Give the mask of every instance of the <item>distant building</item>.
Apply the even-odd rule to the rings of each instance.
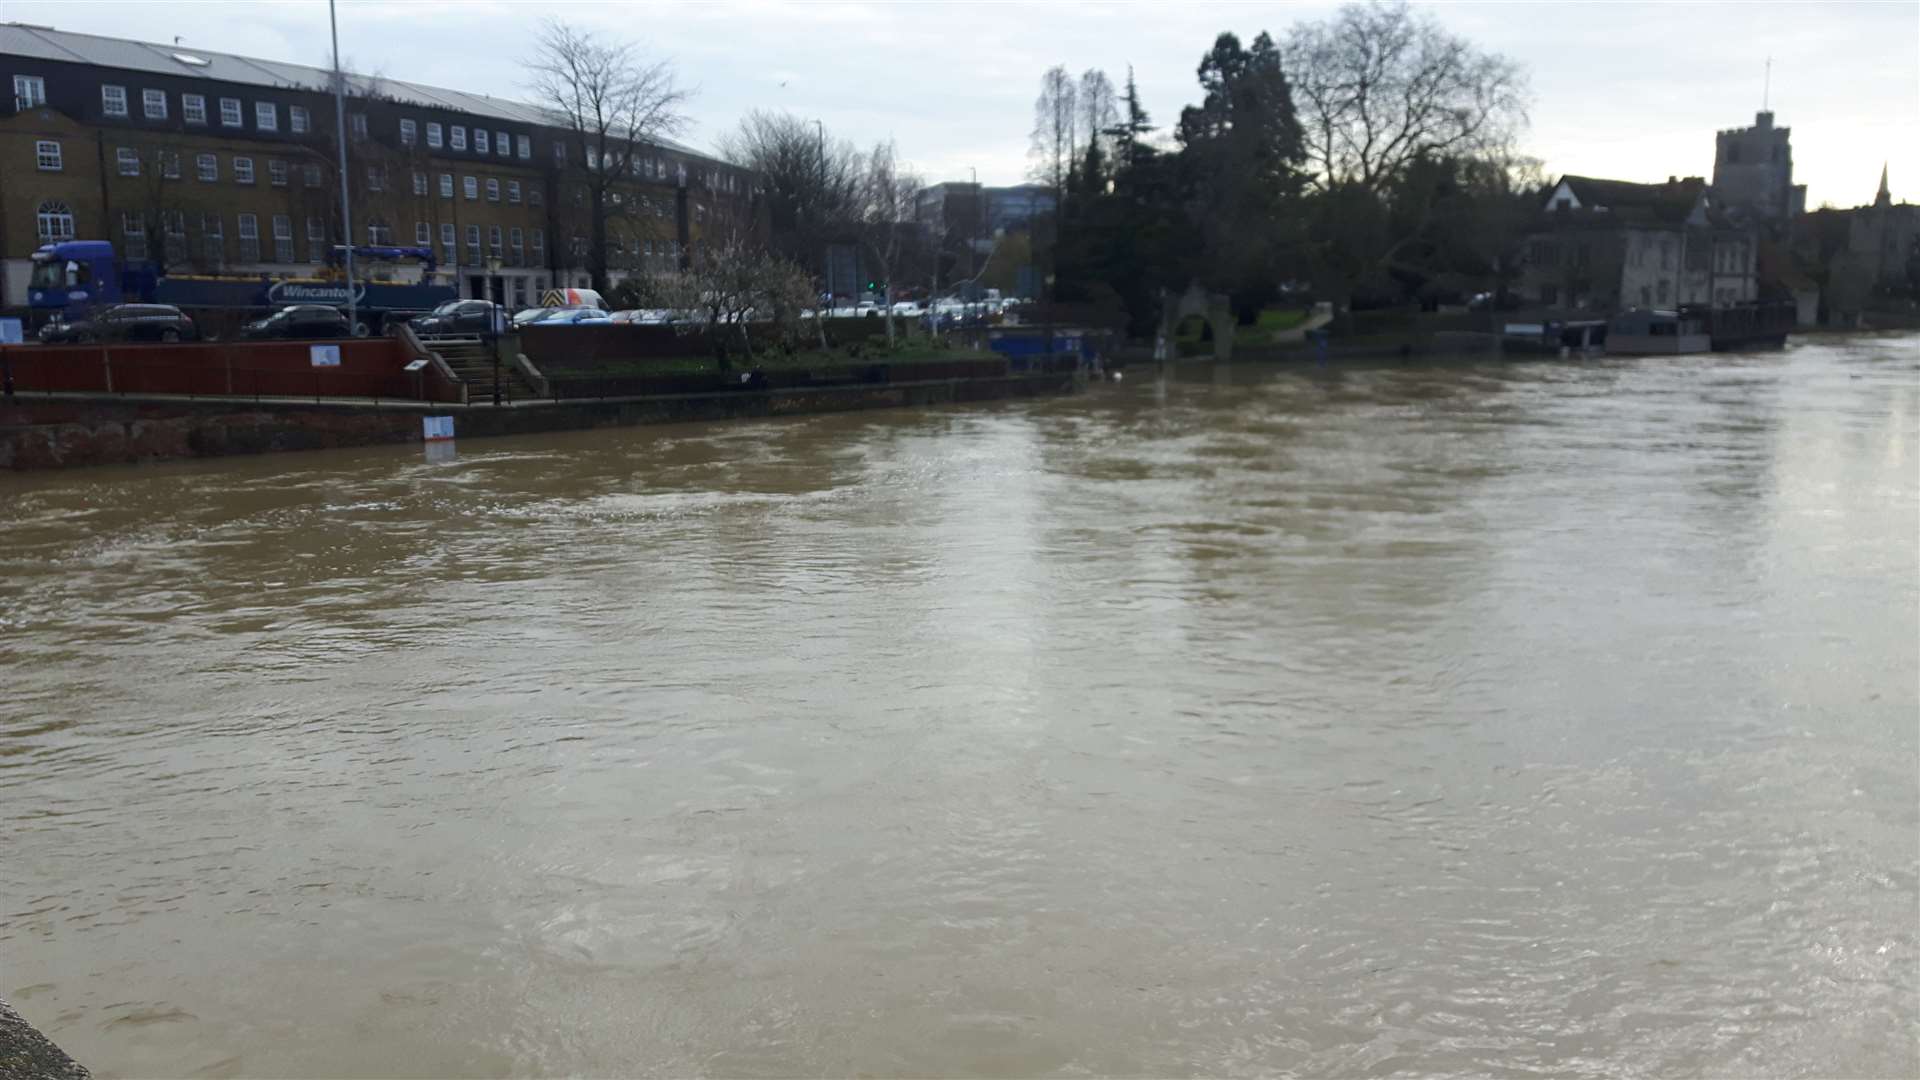
[[[991,238],[991,232],[986,226],[984,186],[968,182],[944,182],[928,186],[920,192],[916,207],[916,220],[935,234],[950,248]]]
[[[1920,255],[1920,205],[1903,201],[1897,204],[1892,201],[1887,170],[1884,166],[1873,205],[1855,210],[1850,216],[1848,250],[1865,264],[1875,284],[1883,288],[1909,284],[1915,258]]]
[[[1760,111],[1752,127],[1721,130],[1717,135],[1712,187],[1718,206],[1736,218],[1783,227],[1805,210],[1806,186],[1792,183],[1791,128],[1774,127],[1772,111]]]
[[[967,182],[942,182],[923,189],[917,209],[917,216],[921,223],[942,228],[950,232],[974,233],[986,240],[1002,230],[1020,230],[1026,228],[1033,219],[1052,210],[1055,203],[1051,191],[1041,185],[1021,185],[993,187]]]
[[[1920,215],[1920,204],[1893,201],[1885,167],[1873,203],[1849,209],[1821,209],[1801,216],[1795,225],[1795,261],[1820,285],[1824,322],[1839,325],[1856,325],[1864,312],[1887,300],[1920,299]]]
[[[1036,218],[1052,212],[1056,206],[1052,191],[1042,186],[1029,184],[985,189],[986,215],[989,230],[994,231],[1026,227]]]
[[[1520,288],[1521,296],[1540,307],[1609,313],[1628,308],[1671,308],[1683,305],[1726,307],[1758,299],[1756,230],[1737,223],[1720,209],[1703,178],[1693,177],[1649,184],[1564,175],[1554,187],[1525,246]]]
[[[942,254],[942,279],[955,282],[959,295],[974,295],[990,286],[1012,291],[1013,295],[1027,297],[1038,295],[1038,273],[1025,262],[1027,247],[1002,242],[1008,235],[1027,233],[1034,219],[1051,212],[1055,204],[1052,192],[1039,184],[990,187],[968,182],[945,182],[923,189],[916,208],[916,218],[927,230],[925,238],[933,242]],[[1024,263],[1013,268],[1013,278],[986,276],[994,265],[1004,264],[1010,257]],[[1022,252],[1011,257],[1009,251]]]

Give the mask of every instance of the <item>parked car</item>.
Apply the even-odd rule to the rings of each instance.
[[[572,322],[575,312],[590,311],[605,318],[607,313],[598,309],[582,306],[562,306],[529,308],[517,313],[512,321],[515,328],[536,324],[545,324],[563,322]]]
[[[587,308],[562,309],[551,318],[540,320],[539,325],[587,325],[592,324],[607,325],[612,322],[608,313],[602,310]]]
[[[239,336],[244,339],[281,339],[342,338],[351,336],[350,326],[345,315],[337,309],[321,305],[297,305],[284,308],[265,318],[249,322],[242,327]]]
[[[85,320],[51,323],[41,329],[38,339],[44,343],[74,343],[120,341],[174,342],[196,340],[199,335],[193,321],[176,306],[157,304],[122,304],[107,308]]]
[[[408,322],[416,333],[425,336],[456,335],[478,335],[504,327],[504,309],[499,305],[483,300],[449,300],[426,315],[416,317]]]

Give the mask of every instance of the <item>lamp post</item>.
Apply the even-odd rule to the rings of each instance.
[[[819,238],[822,245],[823,267],[826,293],[828,297],[825,308],[831,311],[834,280],[831,252],[823,235]],[[824,192],[827,174],[824,147],[824,123],[816,117],[818,182],[819,191]],[[820,220],[824,221],[824,213]]]
[[[487,273],[485,284],[486,299],[488,304],[487,321],[487,334],[493,366],[493,406],[500,406],[502,402],[499,331],[500,311],[494,300],[494,282],[503,262],[498,255],[490,255],[485,262]]]
[[[970,217],[967,243],[968,251],[968,286],[966,294],[969,301],[977,297],[979,293],[974,263],[976,251],[979,221],[984,209],[983,193],[978,182],[977,167],[969,166],[972,180],[972,210]],[[977,342],[977,334],[973,337]]]
[[[329,0],[329,15],[333,57],[333,76],[336,104],[336,125],[339,181],[345,252],[345,277],[349,333],[359,337],[357,306],[354,294],[353,232],[351,220],[346,145],[346,127],[344,109],[344,78],[339,66],[337,23],[334,0]]]

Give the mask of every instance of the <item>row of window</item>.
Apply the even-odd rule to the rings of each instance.
[[[187,256],[187,219],[183,211],[171,210],[160,213],[160,226],[169,260],[184,260]],[[223,216],[216,214],[202,215],[200,235],[204,260],[216,265],[226,261]],[[262,254],[258,216],[242,212],[236,219],[239,262],[260,263]],[[121,222],[124,251],[129,259],[146,259],[149,253],[145,218],[139,215],[122,213]],[[292,218],[286,214],[271,217],[273,262],[291,263],[296,261]],[[311,217],[307,219],[308,261],[317,263],[323,260],[329,246],[326,223],[323,218]]]
[[[486,236],[489,253],[516,266],[524,265],[529,251],[535,266],[545,260],[544,229],[502,231],[501,227],[489,227]],[[75,236],[75,218],[70,206],[57,200],[48,200],[38,206],[35,219],[41,244],[72,240]],[[160,214],[160,229],[169,261],[184,261],[188,256],[187,217],[183,211],[171,210]],[[208,214],[200,216],[200,240],[204,261],[218,266],[226,261],[224,216]],[[246,213],[236,215],[238,262],[260,263],[262,252],[258,215]],[[273,263],[295,263],[297,259],[292,216],[274,215],[270,217]],[[147,222],[142,215],[123,213],[120,222],[126,257],[137,260],[149,257]],[[324,261],[331,245],[327,219],[311,215],[305,219],[306,260],[314,264]],[[456,226],[442,223],[438,232],[446,263],[460,266]],[[469,265],[480,264],[482,236],[479,225],[468,225],[464,231]],[[368,243],[380,246],[392,244],[392,228],[377,218],[367,224]],[[415,238],[420,246],[431,246],[433,234],[430,222],[416,222]],[[663,240],[659,249],[664,256],[669,247]],[[576,255],[582,243],[576,238]]]
[[[429,121],[424,124],[427,148],[446,149],[530,160],[533,152],[530,135]],[[44,78],[16,74],[13,78],[16,110],[46,105]],[[127,118],[131,115],[129,89],[123,85],[101,85],[102,112],[109,117]],[[627,167],[634,177],[664,181],[670,178],[669,164],[664,158],[632,156]],[[169,120],[170,98],[165,90],[141,89],[142,116],[150,120]],[[181,118],[190,125],[209,124],[208,100],[203,94],[181,93]],[[274,101],[254,101],[254,130],[274,133],[280,130],[279,104]],[[244,105],[240,98],[220,97],[216,102],[221,127],[244,128]],[[709,170],[703,178],[708,189],[737,193],[741,187],[738,175]],[[311,132],[311,117],[306,106],[290,105],[287,110],[288,131],[294,135]],[[399,120],[399,137],[403,146],[416,146],[421,125],[413,118]],[[367,115],[355,112],[349,119],[351,134],[362,139],[368,135]],[[557,140],[553,143],[556,163],[563,165],[567,162],[566,144]],[[596,170],[601,166],[596,148],[586,148],[587,168]],[[672,170],[682,182],[687,175],[683,164]]]
[[[544,259],[545,251],[544,229],[535,229],[525,232],[518,226],[508,230],[497,225],[486,228],[486,257],[501,259],[511,266],[526,265],[529,240],[533,259],[537,263]],[[454,224],[442,223],[437,231],[443,260],[451,265],[459,265],[459,231]],[[479,225],[466,225],[465,232],[466,262],[476,266],[482,260],[482,231]],[[415,244],[422,247],[432,247],[435,239],[432,223],[420,221],[416,223]]]
[[[472,127],[470,145],[468,126],[426,123],[427,146],[434,149],[471,150],[479,154],[495,153],[499,156],[530,160],[533,154],[530,135]],[[14,78],[16,110],[46,105],[44,78],[17,74]],[[122,85],[101,84],[102,113],[107,117],[128,118],[132,113],[128,88]],[[164,121],[170,118],[170,99],[166,90],[141,89],[141,111],[145,119]],[[209,123],[208,101],[205,94],[181,93],[181,117],[187,124],[204,125]],[[280,131],[279,105],[274,101],[254,101],[254,129],[264,132]],[[239,98],[221,97],[216,100],[221,126],[235,128],[245,127],[243,102]],[[288,109],[288,130],[295,135],[311,131],[311,117],[306,106],[290,105]],[[415,119],[401,119],[398,130],[403,145],[416,146],[419,126]],[[350,132],[357,137],[367,137],[367,116],[357,112],[350,117]]]
[[[181,161],[178,152],[163,149],[154,151],[144,166],[139,149],[122,147],[116,149],[116,166],[119,176],[140,177],[144,168],[156,168],[165,179],[181,178]],[[484,178],[487,201],[501,203],[503,189],[508,205],[522,204],[523,184],[517,179],[502,181],[498,178]],[[38,140],[35,146],[36,167],[41,171],[63,171],[64,163],[62,144],[54,140]],[[202,153],[195,156],[197,180],[216,183],[221,176],[217,154]],[[256,180],[255,164],[251,156],[232,156],[232,172],[235,183],[254,184]],[[290,163],[280,159],[267,159],[269,182],[274,186],[289,185]],[[323,167],[317,163],[302,164],[303,186],[318,187],[324,183]],[[386,171],[381,166],[367,166],[367,190],[377,192],[385,190]],[[461,178],[466,200],[478,200],[481,189],[481,178],[466,176]],[[412,175],[412,193],[417,196],[428,195],[428,174],[416,171]],[[454,176],[444,173],[439,176],[440,197],[454,198]],[[536,185],[525,189],[525,203],[537,207],[544,204],[543,191]]]
[[[479,178],[470,175],[460,177],[460,187],[465,199],[472,202],[479,199],[483,183],[487,201],[498,203],[502,201],[503,183],[499,178]],[[504,182],[505,201],[513,206],[522,203],[522,182],[517,179],[509,179]],[[455,198],[455,177],[449,173],[440,173],[438,177],[438,193],[440,198],[449,199]],[[412,175],[412,193],[417,196],[425,196],[429,194],[428,174],[416,170]],[[530,184],[525,191],[527,205],[538,207],[544,204],[543,189]]]
[[[102,112],[106,117],[125,118],[131,115],[129,92],[125,86],[104,83],[101,87]],[[208,125],[210,120],[207,96],[194,93],[181,93],[180,98],[180,116],[188,125]],[[142,115],[149,120],[168,120],[170,113],[170,98],[166,90],[142,89],[141,94]],[[221,97],[215,100],[221,127],[244,128],[245,122],[244,104],[239,98]],[[281,129],[279,104],[271,101],[254,101],[254,128],[263,132],[277,132]],[[45,104],[44,82],[37,77],[14,76],[16,102],[30,101]],[[287,130],[295,135],[311,131],[311,116],[306,106],[292,105],[287,108]]]
[[[529,241],[535,262],[545,258],[544,230],[491,227],[486,234],[488,255],[509,260],[511,265],[524,265]],[[162,211],[159,222],[170,261],[187,258],[187,217],[181,210]],[[236,219],[239,263],[256,263],[263,260],[258,215],[241,212]],[[292,216],[274,215],[270,218],[272,263],[294,263],[297,258]],[[141,214],[121,213],[121,229],[127,258],[138,260],[148,258],[147,220]],[[200,236],[204,259],[215,264],[226,261],[223,215],[207,214],[201,217]],[[312,215],[305,219],[306,262],[323,262],[331,245],[327,219]],[[41,208],[48,221],[41,229],[43,241],[72,238],[72,213],[62,204],[47,204]],[[392,226],[377,218],[365,224],[369,245],[385,246],[393,244]],[[440,228],[440,239],[448,264],[458,265],[456,227],[445,223]],[[482,228],[471,224],[464,230],[469,263],[476,264],[481,260]],[[430,223],[417,221],[415,239],[420,246],[433,246],[433,232]]]
[[[116,169],[119,176],[140,177],[145,168],[157,169],[164,179],[179,179],[181,175],[181,158],[178,152],[164,149],[152,151],[150,158],[144,159],[136,148],[116,148]],[[196,179],[203,182],[216,182],[221,178],[218,154],[200,153],[194,157]],[[60,143],[43,141],[36,146],[36,160],[42,171],[58,171],[61,167]],[[231,158],[231,171],[235,183],[250,185],[256,183],[257,176],[253,157],[236,155]],[[286,160],[267,159],[268,178],[271,185],[283,187],[289,184],[291,166]],[[324,182],[324,168],[315,162],[301,165],[303,187],[320,187]]]
[[[515,266],[526,265],[529,250],[535,266],[545,259],[544,230],[490,226],[485,235],[487,254]],[[55,199],[40,203],[35,218],[41,244],[71,240],[76,236],[72,208]],[[187,216],[180,210],[167,210],[159,215],[168,261],[184,261],[187,257]],[[224,219],[220,214],[202,215],[200,233],[204,260],[217,265],[226,262]],[[262,250],[258,215],[245,212],[236,216],[239,262],[260,263]],[[139,214],[121,213],[121,229],[126,257],[138,260],[149,257],[147,220]],[[292,216],[275,214],[270,218],[273,263],[296,263]],[[324,217],[310,216],[305,219],[306,261],[317,263],[324,261],[330,245],[328,223]],[[679,258],[682,246],[676,241],[635,241],[633,252],[650,258]],[[442,223],[438,235],[445,263],[460,266],[459,233],[453,224]],[[464,238],[468,265],[478,265],[482,258],[481,226],[467,225]],[[384,246],[392,244],[392,228],[377,217],[366,224],[369,245]],[[416,222],[415,243],[430,248],[435,237],[431,222]],[[584,253],[585,238],[575,237],[570,245],[576,257]],[[613,242],[615,255],[626,252],[623,244]]]
[[[469,128],[463,125],[445,125],[430,121],[425,124],[426,146],[431,149],[471,150],[480,156],[492,153],[504,158],[517,156],[520,160],[531,160],[532,146],[530,135],[515,135],[505,130],[492,131],[476,126],[471,129],[471,141],[469,141]],[[399,120],[399,135],[401,144],[409,147],[418,145],[420,123],[410,117]]]

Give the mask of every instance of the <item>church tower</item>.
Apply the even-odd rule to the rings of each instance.
[[[1805,209],[1805,186],[1793,184],[1790,128],[1775,127],[1772,111],[1758,112],[1754,126],[1718,131],[1712,187],[1716,199],[1722,207],[1744,213],[1751,220],[1784,226]]]

